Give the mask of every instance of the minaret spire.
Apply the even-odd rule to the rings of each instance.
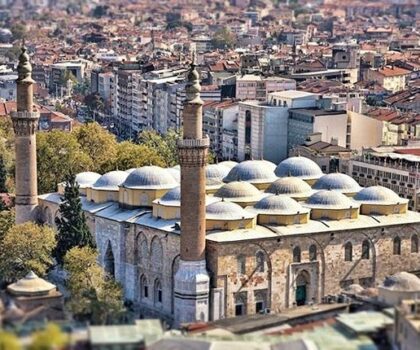
[[[192,61],[187,75],[186,90],[186,98],[183,111],[183,139],[178,141],[178,148],[181,171],[181,220],[180,259],[179,268],[175,276],[175,323],[177,327],[182,323],[200,321],[208,321],[209,313],[209,277],[206,269],[205,250],[206,239],[205,234],[205,189],[206,177],[205,172],[209,143],[208,136],[203,137],[202,130],[202,101],[200,95],[201,90],[199,74],[196,69],[195,56],[193,52]]]
[[[17,111],[11,113],[12,122],[15,134],[16,174],[16,197],[15,201],[16,205],[16,223],[20,223],[37,220],[36,209],[38,204],[37,181],[36,142],[36,137],[35,133],[38,127],[39,113],[34,111],[33,106],[33,86],[35,82],[32,78],[32,68],[27,50],[23,42],[17,68],[18,73],[18,77],[16,81],[17,87]]]

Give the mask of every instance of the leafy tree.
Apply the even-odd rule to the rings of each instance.
[[[233,48],[236,44],[236,38],[234,34],[226,27],[224,27],[216,31],[212,39],[212,43],[215,48],[223,49],[228,48]]]
[[[29,345],[29,350],[57,350],[64,349],[68,342],[68,338],[66,334],[62,332],[59,326],[55,324],[49,323],[44,330],[39,331],[33,334],[32,338],[32,342],[30,346]]]
[[[29,271],[33,271],[37,274],[41,276],[45,275],[46,271],[53,264],[51,254],[56,244],[55,233],[52,228],[45,226],[40,226],[33,223],[23,223],[25,224],[16,225],[9,229],[5,235],[0,246],[0,273],[5,281],[13,281],[24,277]]]
[[[139,143],[148,147],[151,149],[156,150],[157,154],[163,158],[165,165],[169,167],[178,164],[178,156],[177,141],[181,135],[174,130],[170,130],[163,136],[152,130],[148,130],[140,133],[138,139]]]
[[[4,331],[0,331],[0,350],[21,350],[22,348],[18,339],[13,333],[6,332]]]
[[[71,296],[68,305],[75,318],[82,321],[87,319],[94,324],[107,324],[117,322],[124,312],[122,291],[120,285],[108,277],[97,261],[97,251],[89,247],[74,247],[66,255],[64,259],[64,266],[69,275],[67,285]]]
[[[3,155],[0,155],[0,193],[6,193],[8,192],[6,184],[7,178],[7,171],[5,163],[3,157]]]
[[[14,45],[11,49],[6,52],[5,55],[10,61],[16,61],[18,58],[20,54],[21,50],[20,46],[16,45]]]
[[[57,241],[57,245],[55,249],[55,256],[58,262],[62,265],[65,254],[72,248],[76,246],[87,246],[94,247],[95,243],[88,226],[87,226],[85,214],[82,209],[82,205],[79,195],[79,188],[74,174],[70,174],[65,179],[66,186],[65,184],[64,196],[59,206],[60,216],[56,218],[56,222],[58,230]]]
[[[54,130],[47,133],[37,133],[37,150],[38,172],[38,187],[40,193],[48,193],[56,190],[58,183],[62,182],[67,174],[72,173],[76,173],[92,169],[93,167],[92,159],[90,157],[91,153],[85,153],[77,140],[74,133],[70,133],[62,131]]]
[[[65,86],[70,79],[73,83],[73,85],[77,84],[77,79],[74,75],[70,70],[65,70],[63,74],[61,76],[60,81],[60,85]]]
[[[144,166],[149,165],[165,166],[166,163],[157,150],[149,147],[146,145],[141,145],[135,144],[129,141],[125,141],[118,144],[117,149],[117,154],[116,158],[115,169],[125,169],[136,168]]]
[[[86,96],[85,95],[84,102],[87,106],[91,114],[95,111],[103,111],[105,107],[105,104],[103,100],[100,95],[96,93],[93,93]]]
[[[75,129],[72,134],[74,135],[83,152],[91,157],[93,166],[93,170],[102,173],[113,170],[113,166],[117,153],[117,142],[114,135],[113,135],[95,122],[85,124]]]
[[[15,220],[15,215],[13,210],[4,210],[0,211],[0,245],[6,233],[13,227]]]
[[[10,29],[12,34],[13,40],[21,40],[26,38],[27,34],[27,29],[25,25],[19,23],[15,23],[17,24],[12,25]]]

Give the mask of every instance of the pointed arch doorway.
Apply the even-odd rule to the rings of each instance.
[[[296,279],[296,284],[295,301],[297,306],[301,306],[307,304],[308,290],[309,292],[310,282],[310,276],[308,272],[304,270],[298,274],[298,275]]]

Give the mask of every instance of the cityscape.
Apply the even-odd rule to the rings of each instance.
[[[420,350],[420,1],[411,0],[0,0],[0,350],[232,350]]]

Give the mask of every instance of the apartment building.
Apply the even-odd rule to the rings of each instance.
[[[273,92],[289,90],[296,90],[296,81],[290,79],[278,77],[265,77],[258,75],[247,74],[236,78],[236,98],[240,100],[254,100],[265,101],[267,98],[269,93]]]
[[[394,93],[401,91],[405,89],[406,85],[407,78],[410,73],[408,70],[394,66],[388,66],[377,69],[369,69],[367,73],[367,79],[378,83],[385,89]]]

